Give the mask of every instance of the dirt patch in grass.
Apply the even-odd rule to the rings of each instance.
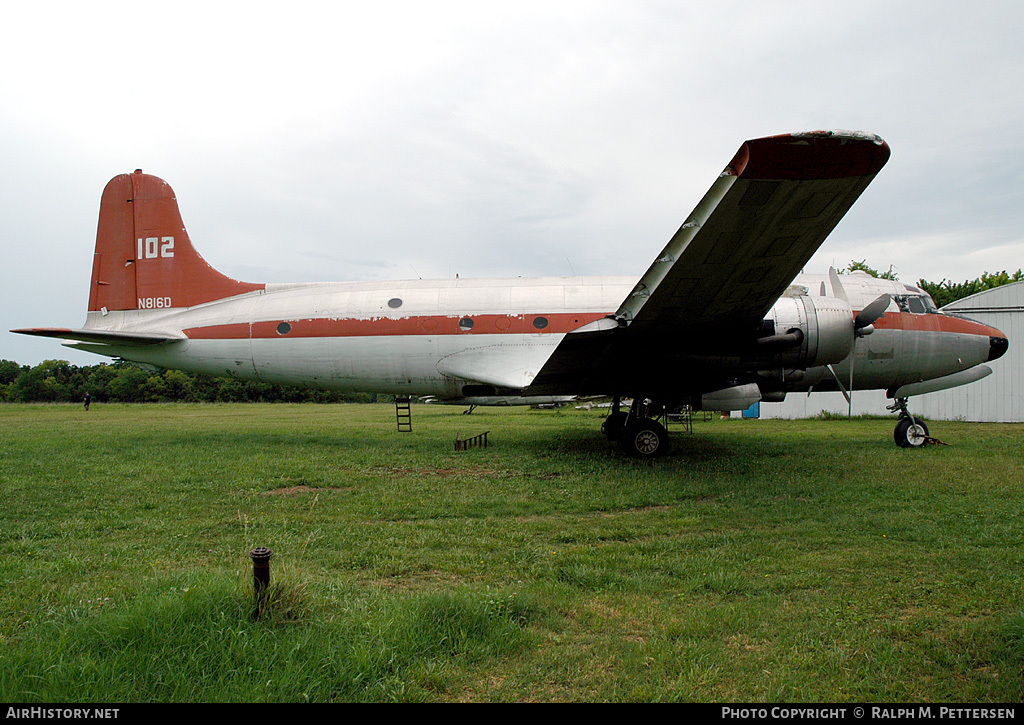
[[[449,477],[459,476],[482,477],[506,477],[512,475],[509,471],[486,468],[421,468],[407,467],[375,466],[364,470],[369,473],[394,476],[426,476]]]
[[[369,586],[387,590],[409,590],[432,589],[438,586],[454,586],[460,583],[460,579],[455,573],[438,570],[426,570],[424,571],[410,572],[384,578],[375,579],[368,582]]]
[[[291,487],[279,488],[263,492],[259,495],[272,496],[294,496],[307,493],[320,493],[325,491],[334,492],[342,492],[355,490],[349,487],[316,487],[308,485],[296,485]]]

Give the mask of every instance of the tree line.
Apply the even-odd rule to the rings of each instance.
[[[102,363],[90,366],[76,366],[62,360],[47,360],[33,367],[20,365],[14,361],[0,360],[0,402],[81,402],[87,392],[95,402],[307,402],[327,403],[348,402],[392,402],[393,396],[302,388],[225,378],[174,370],[148,371],[127,362]],[[939,307],[981,291],[1018,281],[1024,281],[1024,270],[984,273],[977,279],[954,283],[944,279],[937,284],[921,279],[917,285],[930,295]],[[899,278],[891,267],[883,273],[871,268],[863,261],[852,261],[844,271],[862,270],[876,277],[895,280]]]
[[[311,402],[320,403],[393,401],[393,397],[389,396],[311,389],[218,377],[175,370],[149,371],[127,362],[102,363],[89,366],[77,366],[63,360],[47,360],[32,367],[8,360],[0,360],[0,402],[82,402],[88,392],[93,402]]]
[[[1019,269],[1012,273],[1005,270],[993,273],[985,272],[977,278],[958,283],[945,279],[937,283],[919,279],[917,286],[931,296],[937,307],[942,307],[952,302],[992,288],[1024,280],[1024,270]],[[844,271],[863,271],[877,278],[893,280],[898,280],[898,276],[891,265],[885,273],[872,268],[863,261],[851,261]]]
[[[920,280],[918,286],[932,297],[937,306],[941,307],[954,301],[974,294],[983,291],[1014,282],[1024,281],[1024,270],[1019,269],[1011,274],[1005,271],[994,273],[984,273],[978,278],[960,283],[953,283],[945,279],[938,284]]]

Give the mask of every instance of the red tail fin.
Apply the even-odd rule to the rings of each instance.
[[[239,282],[222,274],[209,265],[194,249],[183,225],[173,191],[163,179],[137,171],[113,178],[106,186],[101,201],[89,304],[89,311],[147,309],[188,307],[264,288],[263,284]]]

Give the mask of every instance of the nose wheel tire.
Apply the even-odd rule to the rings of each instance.
[[[921,419],[901,418],[896,425],[894,432],[894,438],[897,445],[903,448],[916,448],[924,446],[929,439],[929,432],[926,424]]]
[[[621,449],[628,455],[638,458],[652,458],[665,454],[669,447],[667,430],[655,420],[643,418],[629,423],[623,430],[619,441]]]

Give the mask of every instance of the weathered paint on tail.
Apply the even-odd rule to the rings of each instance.
[[[265,285],[237,281],[222,274],[207,263],[195,250],[184,227],[172,188],[163,179],[137,171],[116,176],[106,185],[101,200],[88,311],[184,308],[252,291],[265,289]]]

